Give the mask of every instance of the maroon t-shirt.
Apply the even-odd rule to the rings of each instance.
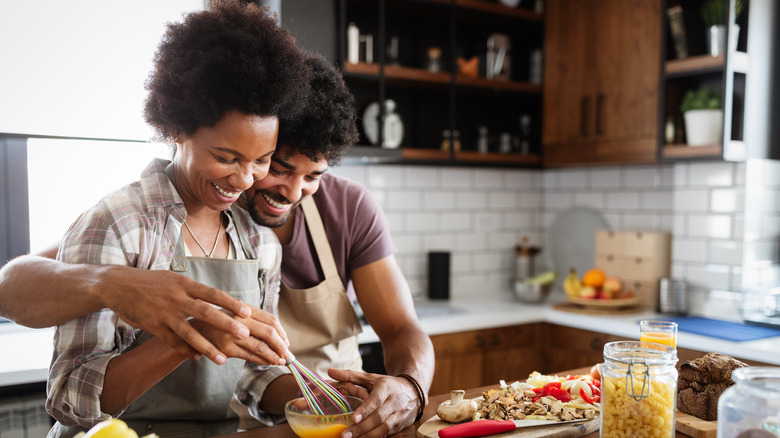
[[[384,215],[379,205],[364,187],[353,181],[330,174],[325,174],[321,176],[319,189],[313,196],[321,217],[341,279],[346,289],[351,278],[351,271],[395,253],[396,248],[391,238]],[[302,207],[297,207],[294,217],[294,230],[291,242],[283,246],[282,279],[287,286],[296,289],[304,289],[312,287],[325,280],[311,236],[306,225]]]

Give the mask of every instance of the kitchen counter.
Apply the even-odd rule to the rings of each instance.
[[[439,302],[418,302],[417,308],[422,326],[426,333],[431,335],[543,322],[629,338],[638,338],[638,321],[642,319],[663,319],[663,315],[651,312],[616,315],[590,315],[561,311],[553,308],[552,303],[529,304],[508,298],[488,301],[472,300],[459,300]],[[52,352],[52,337],[55,329],[29,329],[10,323],[1,323],[0,328],[0,386],[8,386],[46,381]],[[678,332],[678,347],[695,350],[717,352],[749,360],[768,363],[780,366],[780,337],[744,342],[735,342],[683,332]],[[379,342],[377,335],[368,325],[359,336],[359,343]]]

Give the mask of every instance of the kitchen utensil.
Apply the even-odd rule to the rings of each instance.
[[[350,413],[352,409],[348,400],[331,385],[314,373],[309,370],[294,358],[287,358],[287,367],[290,369],[311,413],[319,415],[330,415],[336,413]],[[318,395],[315,391],[319,391]]]
[[[347,397],[349,404],[349,412],[345,413],[339,411],[332,406],[328,406],[328,409],[325,414],[316,414],[312,413],[305,398],[301,397],[287,402],[285,406],[285,416],[289,425],[298,437],[303,438],[338,438],[345,428],[352,424],[352,413],[356,408],[362,404],[362,400],[355,397]],[[322,403],[327,403],[323,399]]]
[[[506,80],[510,78],[510,68],[511,62],[509,53],[511,48],[509,39],[507,35],[499,33],[494,33],[489,35],[487,43],[486,64],[486,77],[489,79],[502,79]]]
[[[441,438],[462,438],[486,436],[510,431],[523,427],[546,426],[551,426],[583,422],[589,419],[579,419],[577,420],[565,421],[561,422],[548,420],[480,420],[467,422],[458,424],[439,430],[438,435]]]

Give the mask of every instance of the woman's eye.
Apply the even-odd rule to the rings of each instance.
[[[230,159],[219,156],[216,156],[216,157],[219,162],[226,163],[231,163],[235,161],[234,159]]]

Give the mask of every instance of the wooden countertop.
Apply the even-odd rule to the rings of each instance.
[[[262,428],[221,436],[221,438],[298,438],[287,424],[282,424],[275,426]],[[425,409],[421,420],[413,424],[394,436],[398,438],[417,438],[417,428],[436,414],[436,408],[443,402],[450,399],[450,394],[441,394],[439,395],[431,396],[428,405]],[[475,398],[480,396],[483,392],[496,387],[496,384],[472,389],[466,390],[465,398]],[[558,373],[558,375],[577,374],[582,374],[590,372],[588,368],[582,368]],[[584,436],[587,438],[599,437],[598,431]],[[689,436],[676,431],[675,437],[691,438]]]

